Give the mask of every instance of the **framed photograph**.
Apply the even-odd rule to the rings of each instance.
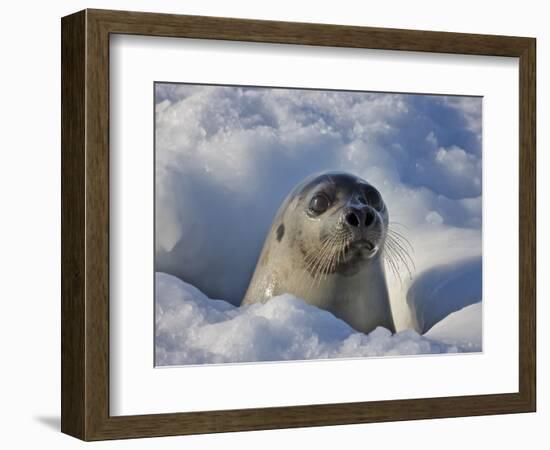
[[[535,256],[535,147],[535,38],[530,38],[97,10],[87,10],[62,18],[62,431],[85,440],[94,440],[434,418],[536,411]]]

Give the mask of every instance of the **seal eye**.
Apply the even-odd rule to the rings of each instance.
[[[328,209],[330,202],[327,196],[323,194],[317,194],[312,198],[309,206],[310,210],[316,214],[322,214]]]
[[[365,195],[365,197],[368,204],[377,210],[381,210],[383,206],[383,204],[381,196],[377,190],[371,187],[370,187],[366,190]]]

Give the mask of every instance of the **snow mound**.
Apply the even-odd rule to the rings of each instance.
[[[471,351],[482,351],[482,303],[480,302],[468,306],[460,310],[449,315],[444,319],[433,326],[425,335],[426,337],[452,345],[456,345],[462,348]]]
[[[417,275],[407,292],[407,302],[412,311],[417,331],[425,333],[436,324],[451,314],[467,306],[481,301],[482,295],[482,258],[480,257],[470,258],[433,267],[426,271]]]
[[[315,307],[289,294],[281,295],[264,304],[236,307],[222,300],[211,300],[195,287],[165,273],[156,273],[156,320],[155,360],[157,366],[217,363],[361,357],[372,357],[390,355],[412,355],[438,353],[454,353],[464,351],[473,351],[478,348],[466,345],[459,339],[446,341],[436,339],[438,328],[433,330],[434,336],[422,336],[410,329],[393,335],[381,326],[367,335],[357,332],[344,322],[328,312]]]

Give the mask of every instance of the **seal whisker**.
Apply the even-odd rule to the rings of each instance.
[[[388,234],[390,234],[397,240],[398,240],[405,245],[410,248],[411,251],[414,251],[414,248],[410,242],[405,236],[398,232],[390,228],[388,230]]]
[[[398,247],[396,247],[396,243],[388,236],[386,243],[387,248],[391,254],[395,257],[395,261],[399,261],[400,265],[404,266],[408,273],[410,279],[412,279],[412,271],[410,267],[411,263],[414,267],[414,262],[410,256],[407,252],[402,250]]]
[[[399,242],[410,251],[414,252],[414,249],[412,245],[409,240],[400,235],[396,234],[392,231],[393,232],[388,232],[388,235],[392,235],[390,236],[395,240]]]
[[[383,253],[384,257],[384,261],[387,262],[395,277],[399,279],[400,283],[402,283],[402,280],[401,275],[398,269],[397,263],[395,259],[395,256],[392,251],[390,246],[389,245],[385,245],[384,251]]]
[[[319,253],[319,262],[316,268],[317,273],[323,273],[325,263],[328,256],[332,248],[334,239],[334,236],[331,236],[327,239],[326,244],[323,248]]]
[[[319,272],[320,272],[320,276],[319,280],[325,278],[329,271],[332,259],[334,253],[335,245],[334,245],[337,238],[336,236],[333,236],[330,241],[330,245],[325,254]]]
[[[325,279],[328,275],[328,274],[332,272],[336,266],[336,260],[339,249],[342,239],[342,235],[338,233],[334,237],[332,244],[331,249],[327,257],[327,263],[325,267],[324,275]]]
[[[343,251],[345,244],[346,239],[344,236],[340,236],[338,241],[337,243],[336,252],[334,258],[333,265],[331,269],[332,272],[336,267],[340,266],[340,262],[342,255],[343,257]]]
[[[390,227],[396,225],[394,226],[399,226],[407,230],[410,230],[410,227],[400,222],[394,221],[389,221],[389,224],[388,224]]]
[[[402,251],[391,238],[388,237],[386,241],[386,245],[395,256],[406,261],[406,257],[403,255]]]
[[[320,261],[325,250],[330,244],[330,237],[322,241],[321,245],[321,249],[318,251],[312,251],[305,256],[305,259],[307,263],[306,269],[309,270],[315,271],[314,268]]]
[[[384,254],[384,261],[387,263],[391,270],[394,276],[399,279],[400,283],[402,282],[401,276],[396,266],[395,260],[394,259],[390,251],[385,251]]]
[[[389,222],[388,231],[385,246],[387,243],[388,253],[392,255],[393,263],[396,267],[398,262],[405,267],[409,275],[409,279],[412,279],[412,274],[416,269],[414,260],[411,256],[410,252],[414,252],[414,247],[404,234],[393,229],[393,225],[397,225],[406,229],[410,229],[405,225],[398,222]],[[400,281],[401,281],[400,273],[399,275]],[[398,273],[401,271],[397,270]]]
[[[415,267],[414,261],[412,258],[409,253],[408,249],[392,236],[388,234],[388,239],[391,244],[410,262],[413,267],[414,269]]]
[[[315,263],[311,270],[312,270],[313,276],[312,285],[314,285],[321,280],[323,273],[324,267],[326,263],[327,257],[333,245],[335,237],[331,235],[323,241],[324,243],[321,249],[316,256],[317,256]]]
[[[349,242],[349,238],[343,237],[342,240],[338,253],[337,261],[337,265],[339,265],[341,260],[343,260],[344,256],[345,249],[347,246]]]
[[[388,239],[389,246],[390,245],[391,245],[395,252],[397,254],[400,256],[413,266],[414,266],[414,262],[407,251],[407,250],[403,249],[398,243],[391,239]]]
[[[340,247],[342,242],[342,236],[338,235],[334,241],[333,248],[333,249],[330,255],[330,263],[327,269],[327,272],[332,272],[336,266]]]

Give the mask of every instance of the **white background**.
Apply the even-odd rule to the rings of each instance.
[[[405,55],[379,51],[349,50],[288,46],[148,38],[137,36],[116,36],[111,41],[110,115],[111,145],[110,295],[110,376],[110,412],[114,415],[126,415],[344,402],[437,396],[517,392],[518,298],[518,273],[516,264],[503,264],[503,258],[518,261],[518,217],[510,217],[510,205],[518,203],[518,59],[409,53]],[[351,360],[291,362],[283,364],[228,364],[213,366],[155,369],[152,364],[153,346],[153,166],[153,124],[151,113],[154,80],[201,81],[207,83],[237,83],[265,86],[295,86],[413,92],[483,95],[483,212],[484,218],[483,263],[484,353],[449,357],[435,356]],[[282,389],[265,389],[265,385],[286,386]],[[283,70],[289,63],[293,70]]]
[[[230,1],[88,1],[34,3],[28,2],[12,3],[2,11],[1,24],[3,60],[0,85],[2,104],[2,175],[0,179],[3,211],[0,234],[2,257],[2,298],[4,305],[0,330],[2,347],[1,420],[3,431],[0,439],[4,447],[74,448],[84,444],[59,433],[59,388],[60,366],[59,351],[60,179],[60,46],[59,17],[85,7],[148,10],[168,12],[377,26],[533,36],[538,37],[538,124],[539,220],[538,347],[539,413],[531,414],[377,424],[141,440],[100,443],[97,447],[138,448],[279,448],[283,446],[314,445],[317,449],[346,445],[404,447],[430,449],[444,446],[448,449],[487,446],[502,448],[543,448],[548,445],[547,423],[550,419],[550,394],[545,382],[548,377],[548,332],[543,326],[550,318],[545,300],[550,286],[543,276],[548,270],[548,238],[541,230],[548,229],[550,216],[542,207],[549,202],[542,193],[550,188],[548,179],[541,176],[550,169],[548,154],[542,150],[550,146],[548,130],[542,125],[550,120],[550,92],[544,80],[550,77],[550,32],[547,27],[548,12],[543,10],[544,2],[463,2],[450,4],[439,2],[377,2],[370,4],[352,1],[301,3],[294,1],[262,2]]]

